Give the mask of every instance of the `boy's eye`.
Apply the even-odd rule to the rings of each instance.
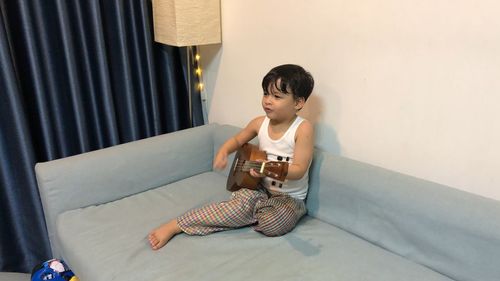
[[[273,93],[265,92],[263,92],[264,97],[265,96],[269,96],[270,95],[277,99],[281,99],[282,97],[282,95]]]

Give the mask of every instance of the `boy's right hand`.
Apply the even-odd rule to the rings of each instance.
[[[216,170],[222,170],[226,167],[227,163],[227,153],[225,153],[221,151],[219,151],[215,157],[213,163],[213,168]]]

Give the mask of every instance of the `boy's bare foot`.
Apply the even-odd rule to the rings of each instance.
[[[158,228],[154,230],[148,235],[148,239],[152,249],[157,250],[161,248],[174,236],[182,231],[177,224],[176,218],[167,223],[162,225]]]

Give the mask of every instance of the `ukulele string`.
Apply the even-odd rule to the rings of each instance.
[[[238,160],[237,164],[235,169],[242,171],[248,171],[253,168],[256,169],[260,169],[263,163],[254,161],[246,160]]]
[[[236,162],[236,167],[235,169],[239,171],[246,172],[250,171],[251,168],[258,169],[260,169],[262,165],[262,162],[258,162],[249,160],[238,160],[237,164]],[[268,176],[275,177],[276,179],[279,175],[276,173],[272,172],[268,172]]]
[[[262,166],[262,162],[255,161],[249,160],[238,160],[235,165],[235,170],[243,172],[247,172],[251,169],[253,168],[259,170]],[[278,173],[268,171],[267,170],[266,175],[273,178],[278,178],[280,177]]]

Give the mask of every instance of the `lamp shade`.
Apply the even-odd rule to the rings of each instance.
[[[221,43],[220,7],[220,0],[153,0],[154,37],[156,42],[179,47]]]

